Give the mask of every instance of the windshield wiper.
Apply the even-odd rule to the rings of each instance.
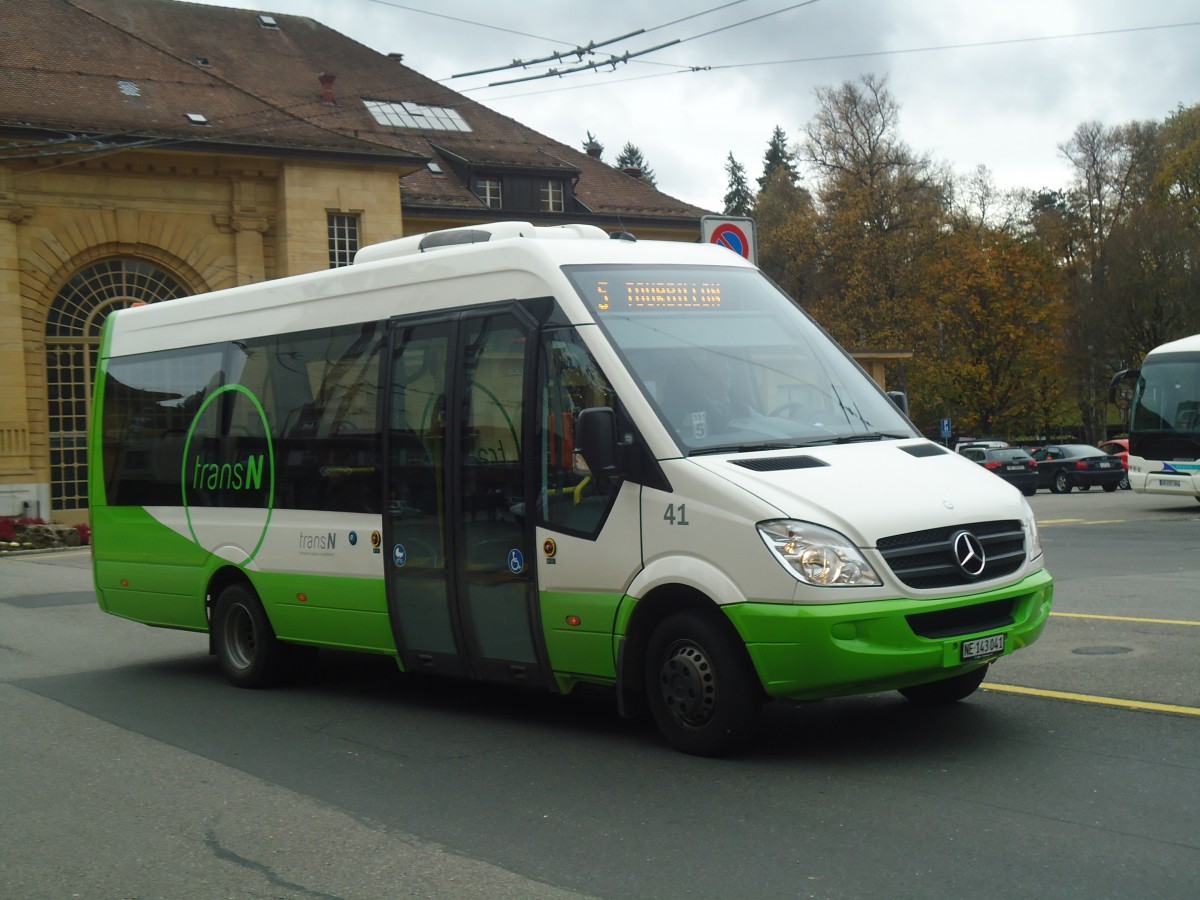
[[[752,452],[781,449],[790,449],[803,445],[795,441],[771,441],[769,442],[752,442],[697,448],[689,451],[687,456],[741,452]]]
[[[912,436],[908,435],[881,432],[868,432],[868,433],[845,435],[834,439],[833,443],[840,444],[871,441],[878,441],[886,439],[903,439]]]

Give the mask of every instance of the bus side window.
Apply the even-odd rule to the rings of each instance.
[[[543,336],[539,352],[539,394],[542,406],[539,418],[538,441],[540,453],[540,522],[548,527],[591,535],[597,534],[616,496],[620,478],[611,475],[581,474],[574,465],[574,431],[576,418],[581,410],[594,407],[617,408],[617,398],[610,384],[572,328],[549,331]]]

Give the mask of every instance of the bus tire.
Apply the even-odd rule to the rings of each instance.
[[[756,732],[764,698],[759,680],[745,651],[714,616],[685,611],[672,614],[659,623],[650,636],[645,663],[645,677],[647,705],[661,733],[672,746],[685,753],[701,756],[723,755],[744,747]]]
[[[222,590],[215,606],[212,623],[214,646],[219,663],[228,680],[235,686],[245,688],[260,688],[276,683],[285,672],[287,660],[286,648],[279,642],[258,598],[250,588],[241,584],[232,584]]]
[[[985,679],[989,665],[983,665],[971,671],[947,679],[900,689],[900,693],[910,701],[922,706],[931,707],[948,705],[964,699],[975,691]]]

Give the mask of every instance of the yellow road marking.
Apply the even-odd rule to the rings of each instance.
[[[1062,519],[1055,519],[1037,520],[1038,527],[1065,524],[1096,525],[1101,524],[1120,524],[1128,521],[1123,519],[1097,520],[1088,520],[1081,518],[1066,518]]]
[[[1148,711],[1164,712],[1200,716],[1200,707],[1194,707],[1117,698],[1032,688],[1013,685],[991,683],[981,686],[985,690],[1056,699]]]
[[[1058,612],[1051,612],[1051,616],[1061,617],[1115,621],[1158,624],[1193,626],[1200,627],[1200,621],[1164,619],[1136,617]]]

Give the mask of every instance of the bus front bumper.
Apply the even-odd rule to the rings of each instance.
[[[1031,644],[1039,636],[1049,617],[1053,591],[1052,577],[1044,569],[1009,587],[966,596],[927,601],[906,599],[808,606],[747,602],[723,607],[745,642],[768,696],[803,700],[886,691],[952,677]],[[1003,635],[1003,650],[995,650],[995,642],[976,644],[977,639]]]

